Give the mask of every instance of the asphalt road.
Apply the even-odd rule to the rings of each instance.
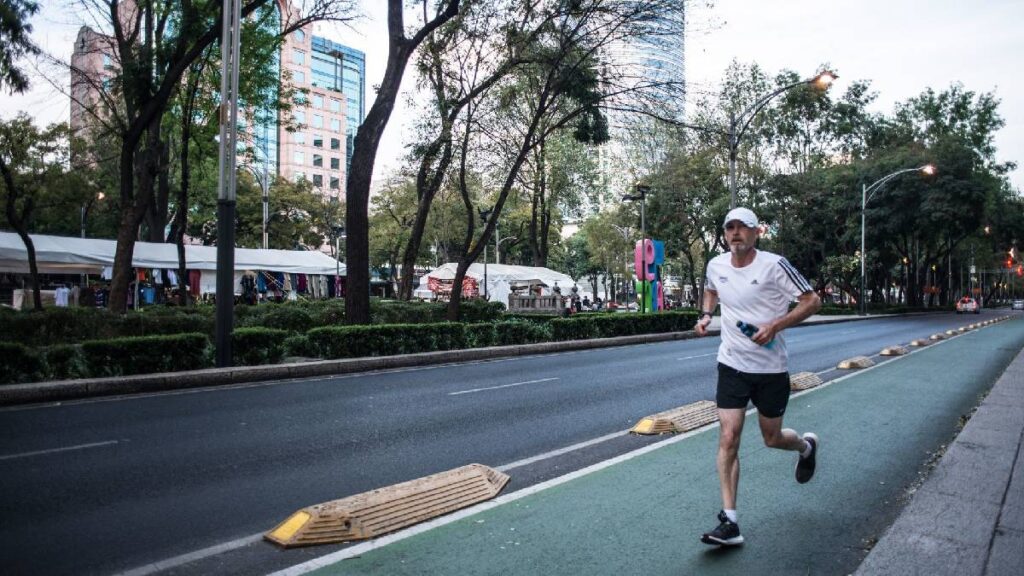
[[[565,454],[518,466],[521,460],[623,431],[645,415],[713,397],[717,337],[340,377],[96,400],[0,410],[0,552],[6,572],[14,574],[108,574],[141,567],[152,571],[155,562],[180,558],[165,565],[171,573],[262,573],[337,549],[329,547],[283,552],[250,538],[271,528],[296,509],[474,462],[505,468],[513,479],[505,493],[659,440],[621,435]],[[826,372],[844,357],[876,354],[880,349],[996,315],[988,310],[979,316],[925,315],[796,328],[787,332],[791,371]],[[187,565],[180,556],[230,541],[227,551]]]

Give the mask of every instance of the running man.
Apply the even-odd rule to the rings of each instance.
[[[718,379],[716,399],[720,420],[720,437],[717,460],[723,506],[718,516],[720,525],[700,538],[705,544],[731,546],[743,543],[738,524],[736,506],[740,467],[738,453],[747,405],[752,401],[758,412],[760,429],[766,446],[800,453],[796,468],[796,482],[807,483],[813,476],[820,444],[814,433],[797,434],[794,430],[781,428],[790,390],[786,347],[781,332],[799,323],[820,309],[820,299],[805,278],[782,256],[755,249],[760,232],[757,216],[748,208],[735,208],[728,213],[724,221],[725,235],[730,251],[711,260],[707,266],[703,313],[696,326],[696,334],[705,336],[716,306],[721,303],[721,343],[718,354]],[[758,327],[751,337],[746,336],[737,325],[741,322]],[[789,305],[794,298],[798,300],[797,306],[790,312]]]

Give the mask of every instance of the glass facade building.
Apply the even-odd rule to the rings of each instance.
[[[313,86],[329,90],[342,92],[345,97],[345,112],[346,168],[350,165],[355,133],[365,117],[365,53],[321,37],[313,36],[312,43],[311,76],[310,81]]]

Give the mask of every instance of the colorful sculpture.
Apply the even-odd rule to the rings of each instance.
[[[664,309],[664,292],[661,277],[661,266],[664,262],[665,255],[664,242],[645,239],[635,243],[634,256],[635,287],[639,304],[643,312],[653,312]]]

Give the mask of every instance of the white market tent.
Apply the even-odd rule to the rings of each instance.
[[[547,268],[496,264],[488,264],[486,268],[488,301],[507,303],[513,286],[541,286],[544,294],[550,294],[556,283],[564,295],[568,295],[574,282],[570,276]],[[433,293],[428,287],[431,278],[437,280],[450,281],[454,279],[458,263],[446,263],[420,278],[420,286],[416,291],[416,297],[431,297]],[[477,281],[481,287],[480,293],[483,294],[484,272],[484,264],[474,262],[467,271],[466,276]]]
[[[115,240],[74,238],[31,234],[39,272],[53,274],[99,274],[103,268],[113,266],[116,244]],[[234,271],[259,270],[299,274],[334,275],[339,268],[334,258],[318,251],[296,251],[235,248]],[[178,261],[176,244],[136,242],[133,253],[133,268],[177,269]],[[29,270],[27,251],[23,242],[16,233],[0,232],[0,272],[28,274]],[[191,270],[216,270],[217,250],[215,246],[185,245],[186,267]],[[340,263],[340,275],[345,276],[346,266]]]

